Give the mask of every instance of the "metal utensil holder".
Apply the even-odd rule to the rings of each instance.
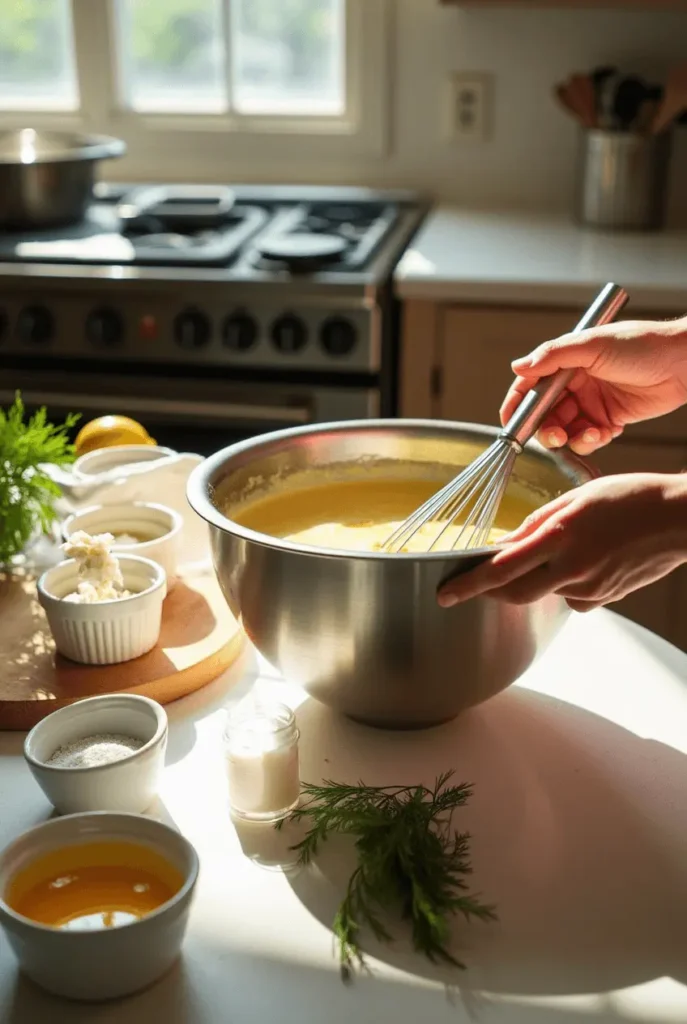
[[[583,225],[614,230],[656,230],[663,226],[665,214],[668,175],[671,150],[671,134],[667,132],[654,136],[627,132],[597,130],[589,130],[582,133],[581,140],[576,212],[577,219]]]

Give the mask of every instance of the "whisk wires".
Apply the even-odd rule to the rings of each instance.
[[[442,524],[425,550],[441,550],[442,538],[456,521],[461,527],[447,550],[473,550],[485,546],[509,479],[511,467],[519,448],[501,436],[465,469],[417,509],[385,542],[383,549],[391,553],[402,551],[419,531],[430,522]]]

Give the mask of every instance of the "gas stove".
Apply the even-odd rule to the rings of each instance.
[[[216,416],[229,405],[252,423],[293,423],[395,412],[398,307],[391,290],[392,271],[426,213],[426,205],[414,193],[353,188],[183,185],[126,185],[101,183],[83,222],[55,230],[30,234],[0,233],[0,404],[19,386],[39,404],[58,405],[100,410],[104,402],[92,399],[93,390],[112,393],[106,411],[150,412],[163,401],[165,419],[202,417],[201,406]]]
[[[321,194],[295,189],[272,190],[207,186],[129,186],[104,184],[96,186],[93,203],[83,222],[47,232],[0,235],[0,260],[15,263],[67,263],[81,266],[119,264],[150,267],[227,268],[237,275],[312,273],[326,269],[336,274],[364,272],[378,250],[402,217],[403,196],[372,197],[359,190],[348,191],[342,200],[340,190],[326,190]]]
[[[424,207],[414,194],[359,189],[186,186],[129,186],[101,184],[84,222],[60,230],[30,234],[0,233],[0,352],[31,353],[32,358],[53,357],[227,365],[369,371],[380,368],[381,339],[375,328],[375,314],[396,262],[423,217]]]

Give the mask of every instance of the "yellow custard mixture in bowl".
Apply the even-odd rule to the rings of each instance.
[[[441,484],[431,480],[399,477],[383,477],[337,480],[309,486],[306,479],[299,486],[281,487],[236,509],[229,507],[228,512],[234,521],[255,531],[310,546],[345,551],[383,552],[386,541],[411,513],[432,496]],[[466,548],[471,529],[458,522],[431,521],[423,525],[401,549],[406,553],[423,553],[429,550],[448,551]],[[507,495],[499,511],[496,522],[489,535],[488,544],[496,544],[522,521],[536,506],[535,499]]]
[[[215,570],[229,606],[260,653],[288,679],[303,686],[311,696],[356,719],[379,727],[414,728],[440,723],[508,686],[524,672],[567,617],[567,605],[554,595],[520,608],[482,597],[447,610],[437,606],[437,590],[449,577],[468,570],[492,554],[493,546],[536,508],[591,476],[582,463],[566,453],[552,453],[532,444],[518,459],[487,546],[474,550],[452,550],[461,526],[450,527],[433,547],[435,523],[424,529],[400,553],[381,550],[390,533],[422,503],[484,451],[499,432],[493,427],[419,420],[370,420],[309,426],[262,435],[218,452],[192,472],[187,491],[191,505],[209,524]]]

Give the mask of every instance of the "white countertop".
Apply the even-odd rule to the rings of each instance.
[[[659,233],[611,233],[579,228],[563,215],[516,212],[479,211],[449,206],[433,210],[399,263],[395,275],[395,289],[400,298],[469,302],[556,306],[584,304],[601,284],[612,279],[629,290],[632,305],[636,310],[687,313],[687,231],[666,231]]]
[[[235,830],[228,815],[220,743],[224,702],[245,694],[259,674],[252,653],[223,679],[170,708],[170,744],[159,813],[179,827],[198,848],[202,876],[181,963],[148,992],[119,1003],[81,1006],[47,997],[18,976],[4,937],[0,938],[0,1020],[5,1024],[326,1024],[468,1024],[573,1024],[625,1020],[656,1024],[687,1021],[687,657],[649,633],[606,611],[572,617],[547,653],[516,686],[449,725],[421,733],[383,733],[349,723],[291,687],[285,692],[299,710],[303,778],[314,781],[323,777],[380,784],[430,782],[442,770],[454,766],[460,779],[474,782],[474,796],[455,824],[472,832],[473,886],[499,907],[498,925],[458,925],[455,945],[470,967],[464,974],[433,972],[400,941],[371,961],[372,975],[343,986],[333,956],[329,924],[346,875],[333,847],[318,871],[290,875],[260,862],[277,860],[287,841],[267,827]],[[49,807],[21,759],[22,734],[0,733],[0,845],[48,816]],[[461,987],[450,994],[436,978],[448,976]],[[285,686],[263,675],[256,684],[267,690]]]

